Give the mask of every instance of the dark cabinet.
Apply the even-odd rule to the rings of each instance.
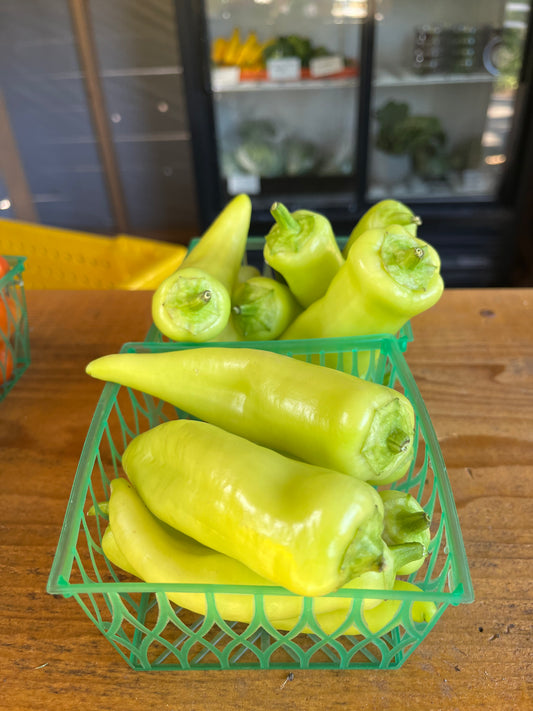
[[[395,198],[408,204],[422,217],[421,235],[439,249],[448,286],[508,284],[517,250],[516,230],[527,200],[532,170],[524,158],[532,121],[530,4],[493,0],[427,4],[421,0],[370,2],[359,0],[208,0],[204,2],[177,1],[176,6],[193,147],[198,200],[203,226],[207,226],[232,196],[243,191],[253,198],[253,234],[263,235],[273,222],[268,209],[274,200],[282,200],[290,209],[311,208],[328,216],[338,234],[347,234],[367,207],[382,198]]]

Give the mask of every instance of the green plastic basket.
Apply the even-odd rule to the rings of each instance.
[[[352,599],[338,634],[326,635],[313,617],[313,598],[306,599],[300,618],[291,631],[278,632],[264,615],[263,602],[268,594],[292,594],[281,588],[143,583],[115,568],[102,552],[101,541],[107,522],[105,508],[98,505],[108,500],[110,480],[122,475],[121,456],[129,441],[137,434],[168,419],[188,415],[144,393],[109,383],[105,384],[82,451],[48,583],[47,592],[74,598],[102,633],[132,668],[140,670],[313,669],[398,669],[425,638],[449,605],[473,601],[473,590],[453,496],[436,435],[417,386],[394,337],[374,339],[325,339],[317,342],[303,341],[266,342],[249,345],[316,362],[343,365],[348,354],[369,350],[374,356],[364,377],[404,392],[414,405],[416,416],[416,456],[409,474],[395,485],[414,494],[432,518],[432,540],[425,565],[410,578],[422,591],[343,590],[330,595]],[[357,636],[342,634],[352,623],[365,632],[360,607],[362,598],[401,600],[392,629],[380,635],[369,631]],[[216,606],[216,592],[255,596],[255,616],[249,624],[222,619]],[[207,613],[204,617],[170,603],[165,593],[172,591],[193,592],[205,595]],[[121,352],[151,352],[212,346],[144,343],[125,344]],[[415,600],[430,600],[436,604],[436,613],[429,623],[414,622],[410,609]],[[310,624],[313,634],[300,632]]]
[[[23,277],[25,257],[15,256],[5,256],[11,268],[9,272],[0,279],[0,401],[5,398],[30,364],[29,332],[27,310]]]
[[[273,276],[273,271],[265,262],[263,256],[263,251],[265,243],[265,237],[249,237],[247,241],[247,245],[245,257],[245,263],[255,267],[259,270],[262,275],[269,276]],[[405,352],[409,343],[414,340],[413,332],[410,322],[407,322],[396,335],[397,342],[401,351]],[[146,341],[151,342],[165,342],[169,340],[164,337],[156,326],[152,324],[146,336]],[[347,241],[348,237],[342,236],[337,238],[338,245],[342,249]],[[188,244],[188,253],[197,244],[200,238],[195,238]]]

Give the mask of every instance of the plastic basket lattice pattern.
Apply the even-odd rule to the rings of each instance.
[[[101,541],[108,519],[98,504],[108,499],[110,479],[122,475],[121,455],[129,441],[140,432],[171,418],[188,416],[169,405],[138,391],[110,384],[104,386],[83,449],[49,581],[48,592],[74,597],[97,627],[132,668],[145,670],[232,669],[391,669],[400,667],[427,635],[448,606],[473,600],[470,576],[452,493],[437,439],[421,396],[395,339],[326,339],[314,342],[307,341],[263,342],[252,346],[341,367],[352,353],[372,351],[373,357],[364,376],[404,392],[416,408],[416,456],[410,471],[396,486],[415,495],[432,518],[432,541],[425,565],[410,578],[422,591],[385,591],[345,590],[331,595],[343,599],[344,611],[336,632],[328,636],[314,618],[314,599],[306,599],[299,619],[290,631],[277,631],[264,614],[263,605],[268,594],[291,594],[279,588],[143,583],[114,568],[102,553]],[[369,632],[359,606],[363,598],[392,599],[401,601],[392,622],[382,634]],[[217,609],[216,594],[220,592],[254,596],[255,613],[251,623],[238,623],[223,619]],[[165,592],[196,592],[205,596],[207,611],[204,617],[170,603]],[[429,623],[413,621],[411,606],[417,600],[432,600],[438,609]],[[201,346],[145,343],[124,345],[123,352],[144,352]],[[341,633],[354,624],[363,634],[353,635]]]
[[[5,256],[10,266],[10,271],[0,279],[0,400],[4,399],[15,384],[20,378],[29,365],[30,361],[28,322],[23,276],[25,258],[17,256]]]

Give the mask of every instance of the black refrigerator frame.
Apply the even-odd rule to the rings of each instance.
[[[533,266],[526,263],[533,258],[533,239],[530,220],[533,197],[533,59],[533,17],[530,16],[506,162],[497,196],[477,199],[415,198],[408,203],[422,219],[421,236],[436,247],[442,257],[442,270],[446,285],[450,287],[479,287],[512,286],[533,271]],[[210,75],[210,44],[204,0],[174,0],[192,149],[200,234],[208,227],[231,197],[225,190],[218,159],[213,96]],[[355,168],[351,190],[354,198],[351,204],[341,206],[324,198],[326,188],[337,178],[317,176],[261,179],[262,187],[266,186],[266,197],[254,202],[250,235],[264,236],[274,222],[269,211],[268,195],[283,202],[292,210],[300,208],[315,209],[329,218],[337,235],[348,235],[360,216],[375,202],[367,199],[368,138],[370,132],[376,26],[374,0],[369,0],[367,17],[361,24],[361,52],[355,147]],[[306,196],[305,205],[300,198]]]

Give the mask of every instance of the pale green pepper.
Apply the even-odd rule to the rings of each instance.
[[[161,520],[207,546],[238,560],[258,574],[296,594],[307,596],[324,595],[337,589],[358,575],[383,566],[385,546],[381,538],[383,526],[383,506],[378,493],[371,485],[336,471],[294,460],[205,422],[181,419],[163,423],[135,437],[127,446],[122,457],[123,469],[149,510]]]
[[[277,339],[302,310],[292,293],[287,285],[270,277],[260,276],[253,276],[235,287],[232,297],[232,321],[240,340],[246,341],[269,340]]]
[[[265,262],[282,275],[298,302],[305,308],[324,295],[333,276],[338,272],[344,261],[330,222],[324,215],[307,210],[298,210],[291,214],[284,205],[278,202],[271,207],[271,212],[277,222],[265,237],[264,257]]]
[[[134,388],[166,401],[193,416],[219,426],[261,444],[320,466],[330,468],[373,483],[399,478],[405,474],[412,460],[414,436],[414,408],[405,395],[386,386],[361,379],[349,374],[261,349],[212,347],[188,348],[155,353],[126,353],[103,356],[88,364],[86,372],[93,377]]]
[[[241,265],[238,272],[235,286],[234,288],[251,278],[261,276],[261,271],[255,266],[247,263]]]
[[[171,340],[190,342],[203,342],[213,339],[221,333],[228,323],[231,307],[231,294],[236,283],[246,247],[251,216],[251,200],[247,195],[241,194],[234,198],[222,211],[189,253],[176,271],[159,285],[152,298],[152,316],[154,323],[162,334]]]
[[[106,556],[114,565],[146,582],[168,584],[167,597],[175,604],[203,615],[207,613],[206,596],[202,593],[172,590],[172,584],[192,584],[218,587],[227,585],[250,586],[263,592],[263,611],[266,618],[277,629],[293,629],[303,609],[303,598],[293,595],[269,594],[268,589],[272,583],[258,575],[238,561],[215,551],[163,523],[150,513],[132,486],[124,478],[111,481],[111,493],[108,505],[109,522],[102,539],[102,548]],[[347,583],[342,590],[373,590],[385,592],[390,589],[399,589],[394,576],[394,566],[416,554],[416,547],[407,546],[392,554],[387,554],[384,570],[367,572]],[[215,592],[214,600],[220,616],[227,621],[251,622],[256,610],[255,595],[248,593]],[[324,630],[330,627],[334,630],[342,624],[342,620],[333,626],[333,619],[326,615],[334,613],[340,617],[345,616],[353,603],[353,598],[347,597],[324,596],[313,599],[313,613]],[[356,599],[365,623],[373,632],[389,623],[389,607],[380,597]],[[394,610],[401,604],[398,600],[394,602]],[[358,633],[351,629],[350,634]]]
[[[405,227],[406,231],[414,237],[417,237],[417,229],[422,223],[421,219],[407,206],[401,202],[396,200],[386,199],[375,204],[367,210],[354,227],[342,251],[343,257],[346,258],[351,247],[361,234],[370,229],[381,228],[385,228],[391,225],[400,225]]]
[[[433,247],[410,234],[403,226],[393,225],[383,229],[372,229],[365,232],[356,240],[349,252],[346,262],[333,279],[325,295],[312,304],[299,315],[282,335],[281,339],[291,339],[356,336],[383,334],[396,334],[409,319],[433,306],[441,297],[444,287],[440,271],[440,257]]]

